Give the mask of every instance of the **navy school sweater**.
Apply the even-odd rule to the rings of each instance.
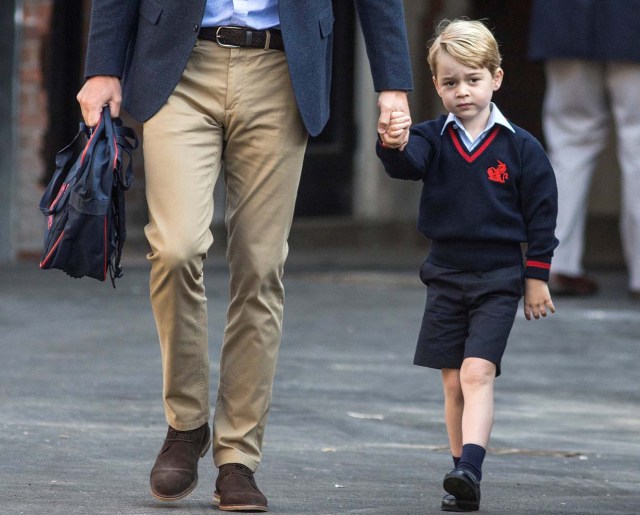
[[[512,124],[515,133],[503,126],[497,124],[476,148],[469,153],[450,122],[441,135],[446,118],[444,115],[436,119],[418,124],[411,128],[409,142],[403,151],[383,148],[378,142],[377,153],[390,177],[423,182],[417,226],[419,231],[432,240],[428,260],[440,266],[469,271],[480,271],[521,264],[523,260],[520,243],[527,243],[525,277],[548,281],[553,251],[559,242],[554,235],[557,212],[557,192],[554,172],[542,145],[528,132]]]

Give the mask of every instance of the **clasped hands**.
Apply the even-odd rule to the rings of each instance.
[[[403,111],[392,111],[390,117],[389,124],[385,132],[379,133],[380,143],[385,148],[403,150],[407,144],[409,139],[409,129],[412,122],[410,116]]]

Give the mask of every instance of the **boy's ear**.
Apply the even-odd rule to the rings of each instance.
[[[493,90],[496,91],[501,87],[501,84],[504,76],[504,72],[502,68],[498,68],[494,74],[493,75]]]

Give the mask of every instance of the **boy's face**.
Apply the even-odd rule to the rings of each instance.
[[[485,127],[490,113],[489,106],[492,98],[493,92],[499,89],[503,78],[503,72],[500,68],[492,75],[487,68],[472,68],[461,63],[446,52],[442,51],[437,55],[437,76],[432,78],[438,94],[441,98],[446,109],[455,115],[463,121],[467,130],[477,126],[481,129]]]

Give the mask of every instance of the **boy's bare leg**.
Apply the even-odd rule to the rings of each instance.
[[[446,492],[451,495],[443,497],[442,506],[443,511],[478,511],[480,503],[480,481],[482,477],[482,463],[484,459],[493,423],[494,406],[493,389],[496,371],[495,364],[480,358],[465,358],[459,373],[459,378],[463,401],[461,424],[461,454],[456,468],[445,475],[443,486]],[[443,381],[447,384],[450,374],[443,371]],[[455,432],[449,432],[450,440],[458,438]],[[449,431],[449,419],[447,425]]]
[[[463,393],[460,381],[460,369],[442,369],[442,376],[444,396],[444,414],[452,458],[456,467],[462,454],[462,419],[464,407],[464,400]],[[459,511],[456,498],[450,494],[446,494],[442,500],[441,509],[445,511]]]
[[[496,371],[495,364],[480,358],[466,358],[463,362],[460,372],[460,379],[464,400],[464,409],[462,419],[462,436],[463,444],[475,444],[486,449],[488,444],[494,417],[494,383]]]
[[[460,378],[460,369],[442,369],[442,376],[444,396],[444,410],[445,422],[452,456],[459,458],[461,456],[463,443],[462,422],[463,412],[465,404]]]

